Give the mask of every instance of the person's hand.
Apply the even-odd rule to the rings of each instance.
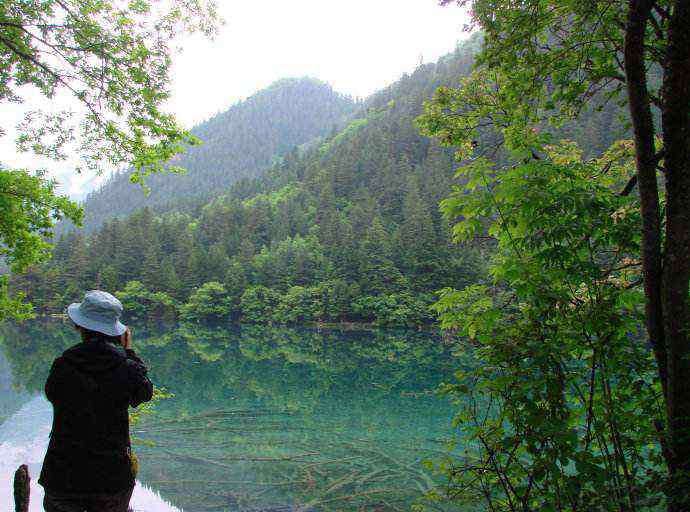
[[[123,348],[127,349],[131,349],[132,347],[132,336],[131,331],[128,327],[121,337],[121,341]]]

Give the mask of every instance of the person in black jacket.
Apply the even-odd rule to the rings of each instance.
[[[86,294],[83,302],[70,305],[68,314],[82,338],[82,342],[67,350],[54,361],[45,387],[46,396],[53,406],[54,414],[51,434],[39,481],[45,490],[44,509],[49,512],[127,512],[134,485],[134,463],[130,444],[128,407],[135,407],[152,399],[153,387],[147,375],[147,368],[132,349],[131,331],[119,321],[123,309],[121,303],[111,294],[101,291],[91,291]]]

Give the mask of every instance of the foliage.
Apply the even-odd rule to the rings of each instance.
[[[321,291],[319,287],[313,287],[293,286],[287,290],[285,294],[281,295],[280,300],[276,308],[271,315],[271,319],[278,323],[289,324],[309,322],[317,321],[323,319],[324,315],[323,307],[324,305],[321,299]]]
[[[163,164],[198,140],[178,126],[173,116],[161,109],[169,96],[169,69],[179,33],[199,31],[211,36],[217,22],[214,4],[205,0],[173,1],[162,4],[144,0],[135,2],[94,2],[82,0],[31,2],[11,0],[0,4],[0,103],[23,103],[28,90],[33,90],[54,104],[62,102],[69,107],[62,110],[29,110],[18,127],[17,145],[20,150],[56,160],[66,160],[70,154],[77,153],[82,160],[75,169],[101,172],[104,167],[125,164],[133,166],[132,181],[139,181],[150,173],[164,170]],[[46,180],[41,172],[0,169],[1,218],[0,241],[13,273],[22,272],[30,265],[46,260],[54,223],[64,218],[77,225],[81,225],[82,211],[66,198],[55,195],[54,184]],[[26,316],[31,308],[22,301],[22,295],[8,296],[7,277],[2,277],[0,284],[0,316]],[[38,286],[50,285],[51,276]],[[0,126],[0,136],[5,135],[6,127]]]
[[[217,282],[207,282],[193,292],[190,297],[187,303],[180,308],[180,316],[182,320],[190,322],[209,321],[219,321],[228,319],[231,312],[231,302],[223,285]]]
[[[263,247],[260,253],[254,256],[252,265],[256,273],[262,277],[262,281],[272,288],[283,290],[292,285],[303,285],[317,281],[327,274],[326,261],[323,254],[323,250],[315,236],[305,239],[298,235],[293,238],[288,238],[275,244],[271,249]]]
[[[431,302],[428,297],[415,296],[408,292],[374,296],[365,295],[358,297],[353,301],[353,310],[362,320],[372,322],[377,325],[396,325],[400,326],[417,325],[428,323],[431,319],[429,307]]]
[[[243,294],[241,298],[241,308],[243,317],[246,321],[253,322],[261,322],[271,318],[274,310],[278,305],[280,299],[278,294],[265,286],[257,285],[248,288]]]
[[[159,405],[161,400],[173,398],[175,395],[169,392],[164,388],[154,386],[152,399],[149,401],[142,404],[134,409],[130,409],[129,415],[130,423],[130,429],[136,425],[146,417],[156,412],[155,408]],[[133,439],[135,444],[140,441],[137,439]]]
[[[32,265],[41,263],[48,259],[51,247],[47,240],[51,236],[54,223],[62,218],[68,218],[75,222],[80,222],[82,210],[66,197],[55,195],[55,183],[46,179],[42,173],[32,174],[24,170],[12,170],[0,168],[0,251],[0,255],[12,272],[23,272]],[[8,276],[0,276],[0,320],[9,316],[18,317],[27,317],[31,311],[30,305],[26,304],[22,293],[12,294],[8,288]]]
[[[639,215],[635,197],[617,195],[617,189],[630,173],[630,159],[620,159],[628,145],[617,146],[600,160],[584,162],[577,148],[567,142],[558,147],[545,147],[546,156],[505,169],[497,176],[491,163],[480,157],[461,169],[467,185],[454,191],[441,207],[450,219],[464,219],[454,226],[455,237],[472,238],[487,234],[496,239],[497,251],[489,267],[495,285],[472,285],[460,291],[445,290],[436,306],[444,327],[466,337],[466,351],[477,360],[472,369],[458,373],[458,384],[447,384],[446,391],[457,398],[460,411],[454,423],[463,434],[467,446],[465,460],[448,460],[440,466],[450,478],[449,494],[460,500],[474,502],[485,500],[493,510],[578,509],[601,510],[654,509],[662,497],[661,447],[651,418],[660,417],[660,391],[652,358],[639,334],[642,323],[642,296],[639,287]]]
[[[344,130],[339,133],[328,142],[324,144],[320,147],[320,152],[324,154],[332,150],[333,146],[340,143],[341,141],[345,140],[361,127],[366,126],[368,122],[367,118],[353,119],[348,126]]]
[[[640,282],[644,282],[645,324],[650,353],[654,358],[657,384],[661,387],[664,407],[646,423],[654,424],[663,445],[663,462],[668,474],[665,490],[669,512],[687,510],[690,485],[690,364],[688,336],[690,320],[690,259],[686,258],[690,241],[688,205],[690,184],[687,132],[690,125],[690,68],[686,65],[690,46],[687,29],[690,18],[690,7],[686,2],[661,0],[618,2],[529,1],[458,0],[469,9],[472,25],[486,32],[477,70],[456,89],[441,88],[420,122],[424,130],[459,148],[460,158],[486,156],[485,144],[489,141],[498,148],[504,146],[517,164],[540,159],[544,145],[557,141],[556,128],[580,122],[582,115],[593,109],[607,109],[616,103],[628,108],[635,162],[625,180],[617,183],[622,196],[639,193],[639,247],[629,255],[641,261]],[[472,229],[477,230],[482,221],[474,219]],[[499,162],[500,174],[508,161]]]
[[[177,307],[175,301],[164,292],[150,292],[140,281],[128,281],[123,290],[116,293],[116,295],[123,305],[125,317],[125,319],[139,322],[148,320],[148,319],[160,321],[170,321],[176,318]]]
[[[70,144],[75,143],[84,168],[99,171],[105,161],[113,165],[130,164],[136,169],[132,179],[163,169],[162,164],[181,151],[184,145],[196,143],[196,139],[178,127],[173,117],[162,110],[163,103],[169,98],[169,73],[172,55],[178,50],[179,33],[199,31],[212,35],[218,22],[214,4],[202,0],[169,2],[161,4],[144,0],[136,2],[91,2],[83,0],[49,1],[39,3],[10,0],[0,6],[0,50],[3,55],[3,71],[0,75],[0,102],[21,102],[25,86],[32,85],[47,99],[69,96],[79,108],[78,112],[68,109],[58,112],[30,111],[22,124],[18,144],[22,149],[59,160],[66,159]]]

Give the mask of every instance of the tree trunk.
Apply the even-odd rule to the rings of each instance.
[[[30,478],[27,465],[24,464],[19,467],[15,473],[14,480],[14,490],[15,512],[28,512],[29,508],[30,488]]]
[[[653,4],[652,0],[630,0],[624,47],[625,69],[631,119],[633,127],[636,155],[637,179],[639,189],[642,220],[642,245],[641,249],[643,278],[646,302],[645,307],[646,328],[653,348],[665,397],[666,395],[667,369],[667,357],[663,323],[663,316],[661,290],[662,286],[661,237],[659,196],[656,172],[657,160],[654,147],[654,125],[652,116],[650,99],[647,86],[644,44],[646,26]]]
[[[29,512],[30,492],[30,477],[27,464],[23,464],[16,470],[14,478],[14,490],[15,512]],[[130,508],[128,508],[128,512],[135,512]]]
[[[690,278],[690,0],[672,1],[667,37],[667,53],[664,68],[662,122],[666,195],[666,214],[664,251],[662,256],[660,215],[654,142],[654,129],[649,95],[647,90],[644,43],[646,30],[654,2],[650,0],[630,0],[624,52],[626,79],[634,134],[643,229],[642,236],[642,256],[645,293],[647,330],[655,354],[666,405],[668,431],[664,453],[670,476],[668,493],[668,512],[682,512],[690,510],[690,335],[690,311],[688,298]]]
[[[664,74],[662,124],[665,153],[666,213],[666,232],[662,294],[664,317],[664,330],[667,342],[668,360],[667,406],[668,418],[671,481],[669,510],[677,512],[690,510],[690,335],[690,305],[688,300],[690,277],[690,0],[677,0],[669,23],[667,51]]]

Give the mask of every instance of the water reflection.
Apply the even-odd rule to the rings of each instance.
[[[449,380],[458,363],[447,347],[428,333],[384,331],[374,332],[345,332],[251,326],[228,328],[197,326],[182,326],[172,329],[139,328],[135,335],[136,348],[151,367],[152,380],[176,395],[158,404],[156,414],[145,418],[133,430],[142,467],[134,504],[137,509],[152,511],[291,510],[404,510],[438,483],[422,466],[421,460],[444,453],[452,407],[433,392],[440,382]],[[53,358],[76,341],[75,332],[61,322],[38,322],[21,326],[3,325],[1,343],[16,383],[25,391],[22,405],[0,429],[3,456],[1,500],[8,504],[11,475],[21,462],[31,462],[31,475],[38,475],[50,424],[50,407],[39,394]],[[441,504],[436,509],[454,510]]]
[[[6,417],[0,427],[0,499],[2,510],[11,510],[13,501],[12,483],[15,470],[22,464],[27,464],[31,476],[31,498],[29,512],[42,512],[43,488],[36,482],[47,447],[52,418],[52,406],[41,394],[30,397],[24,393],[5,387],[1,392],[3,397],[25,398],[26,402]],[[166,502],[158,493],[138,481],[133,496],[131,504],[135,510],[155,512],[180,512],[180,510]],[[0,375],[8,381],[7,367],[0,364]]]

